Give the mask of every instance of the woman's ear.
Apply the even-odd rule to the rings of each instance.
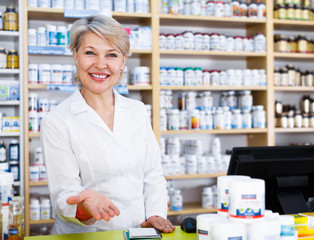
[[[72,50],[75,63],[76,67],[77,65],[77,52],[75,48],[72,49],[74,50]]]

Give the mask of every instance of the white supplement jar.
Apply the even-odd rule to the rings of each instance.
[[[51,68],[50,64],[39,64],[39,84],[50,84],[51,82]]]
[[[51,207],[50,200],[46,198],[43,198],[41,201],[40,207],[41,211],[39,212],[41,212],[40,217],[42,220],[47,220],[51,218]]]
[[[213,222],[212,227],[212,239],[219,240],[229,240],[233,239],[242,240],[247,240],[247,228],[246,224],[242,223],[237,223],[229,221],[231,220],[223,219],[225,220],[220,220]]]
[[[62,84],[62,65],[58,64],[52,64],[51,67],[51,83],[54,84]]]
[[[264,218],[265,204],[265,181],[261,179],[239,179],[235,180],[231,180],[229,184],[229,198],[230,202],[229,211],[229,216],[230,220],[234,221],[238,221],[248,223],[263,219]]]
[[[140,67],[135,67],[133,70],[132,78],[133,80],[133,84],[135,85],[144,86],[148,86],[150,83],[150,71],[149,67],[143,66],[138,66]]]
[[[28,83],[31,84],[38,84],[38,65],[36,64],[29,64],[29,76]]]
[[[46,28],[44,27],[38,27],[37,32],[37,45],[40,46],[46,46],[47,44],[47,39]]]
[[[39,170],[38,166],[30,166],[29,169],[29,180],[30,182],[34,182],[39,181]]]
[[[217,202],[218,214],[222,215],[223,216],[228,216],[229,202],[230,182],[234,180],[244,179],[250,179],[250,177],[246,176],[238,176],[234,175],[236,176],[221,176],[217,178]]]
[[[215,221],[222,220],[225,218],[217,214],[200,214],[202,215],[198,215],[196,219],[196,225],[197,223],[196,229],[197,239],[200,240],[211,240],[212,238],[212,226]]]
[[[37,46],[37,30],[35,29],[28,29],[28,46]]]
[[[30,220],[40,220],[40,207],[39,200],[35,198],[31,198],[30,211]]]

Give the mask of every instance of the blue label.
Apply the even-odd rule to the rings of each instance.
[[[294,226],[292,225],[281,225],[281,232],[280,236],[294,236]]]
[[[209,232],[208,231],[198,229],[198,235],[207,235],[205,236],[209,235]]]
[[[17,235],[18,234],[18,230],[16,229],[9,229],[9,235]]]
[[[261,213],[261,209],[259,209],[256,211],[252,210],[254,209],[248,208],[246,209],[237,209],[236,211],[236,215],[239,216],[259,216],[263,215]]]
[[[247,194],[245,195],[241,195],[241,199],[252,200],[256,200],[256,194]]]
[[[239,237],[228,237],[228,240],[242,240],[242,236],[237,236]]]

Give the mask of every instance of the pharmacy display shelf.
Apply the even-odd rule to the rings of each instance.
[[[237,23],[258,24],[264,24],[266,23],[266,19],[262,19],[244,18],[224,17],[216,17],[202,16],[184,15],[164,14],[159,14],[159,18],[162,20],[163,19],[167,19],[167,20],[171,19],[180,20],[197,21],[216,22],[214,23],[220,22]]]
[[[204,91],[208,90],[213,91],[224,91],[229,90],[227,91],[234,90],[241,90],[262,91],[266,91],[267,89],[267,87],[258,86],[254,87],[248,86],[250,87],[242,86],[160,86],[160,89],[163,90],[177,90],[188,91],[192,90],[199,91]]]
[[[20,74],[20,69],[0,69],[0,74]]]
[[[20,132],[0,132],[0,137],[16,137],[20,136]]]
[[[45,220],[31,220],[28,222],[32,225],[48,224],[52,224],[55,223],[55,219],[49,219]]]
[[[312,53],[286,53],[274,52],[273,55],[275,58],[295,59],[313,59],[314,61],[314,54]]]
[[[301,134],[305,133],[309,133],[313,134],[314,132],[314,128],[276,128],[274,129],[275,133],[303,133]]]
[[[32,186],[47,186],[48,184],[48,182],[46,181],[39,181],[35,182],[30,182],[29,185]]]
[[[266,57],[266,53],[252,52],[236,52],[216,51],[207,51],[187,50],[160,50],[160,54],[163,55],[197,55],[202,56],[200,55],[209,56],[216,56],[235,57],[259,57],[263,58]]]
[[[183,210],[181,211],[173,211],[169,210],[167,215],[170,216],[182,215],[193,214],[211,213],[216,213],[217,211],[217,209],[215,208],[206,209],[201,207],[201,203],[183,203]]]
[[[40,136],[40,132],[29,132],[29,137],[32,138],[39,138]]]
[[[285,91],[290,92],[290,91],[294,92],[298,91],[299,92],[310,92],[314,91],[314,87],[300,86],[278,86],[274,87],[275,92],[276,91],[280,91],[284,92]]]
[[[20,101],[0,101],[0,106],[10,106],[19,105],[20,103]]]
[[[209,178],[216,178],[220,176],[224,176],[227,174],[222,172],[220,173],[209,174],[205,174],[189,175],[185,174],[185,175],[167,176],[166,177],[165,176],[166,180],[170,180],[185,179],[192,179]]]
[[[263,129],[239,129],[221,130],[214,129],[212,130],[175,130],[161,131],[161,134],[165,135],[168,134],[251,134],[262,133],[266,133],[268,132],[267,128]]]
[[[14,37],[18,37],[20,33],[19,31],[7,31],[1,30],[0,32],[0,36]]]

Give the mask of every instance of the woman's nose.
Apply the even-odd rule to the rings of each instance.
[[[98,56],[95,63],[95,66],[100,69],[107,68],[107,62],[108,64],[106,57],[104,56]]]

